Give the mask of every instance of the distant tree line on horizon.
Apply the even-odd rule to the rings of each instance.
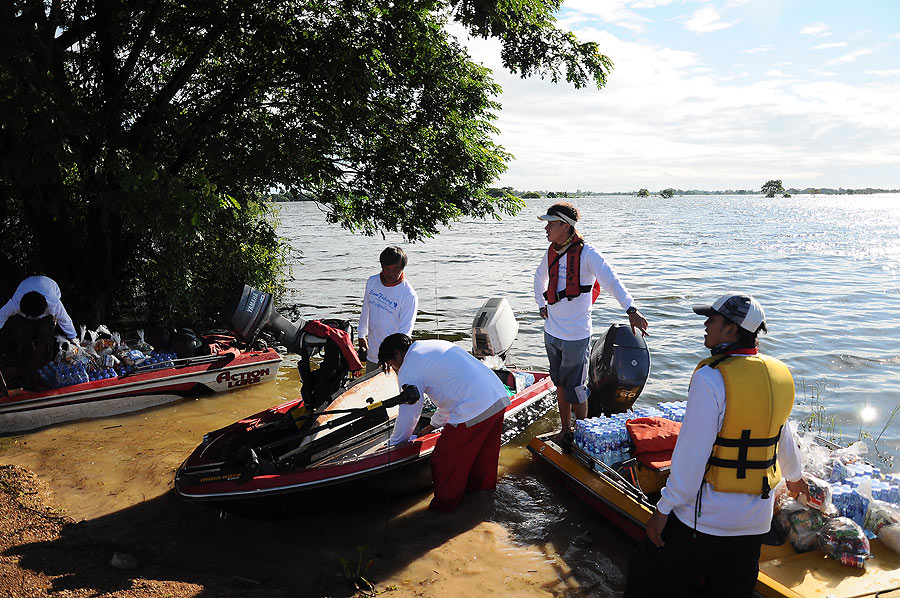
[[[554,199],[579,198],[609,196],[636,196],[640,197],[659,196],[665,198],[687,195],[759,195],[762,191],[756,190],[739,189],[733,190],[718,190],[680,189],[668,188],[653,192],[643,188],[636,191],[622,191],[610,192],[577,190],[573,191],[529,190],[517,190],[512,187],[507,186],[499,188],[489,188],[487,192],[491,197],[499,198],[508,195],[523,199],[538,199],[543,198]],[[790,195],[862,195],[884,193],[900,193],[900,189],[862,188],[858,189],[842,188],[807,188],[803,189],[793,188],[788,188],[778,192],[779,196],[783,193]],[[273,193],[268,196],[269,201],[278,202],[315,201],[315,197],[307,195],[300,196],[285,192],[283,193]]]
[[[653,192],[646,189],[642,189],[635,191],[616,191],[612,192],[579,190],[573,191],[525,190],[517,190],[511,187],[490,188],[487,193],[494,194],[509,193],[522,199],[555,198],[579,198],[609,196],[647,196],[656,195],[664,197],[671,197],[677,195],[758,195],[762,192],[757,189],[716,190],[682,189],[668,188]],[[853,194],[861,195],[884,193],[900,193],[900,189],[862,188],[858,189],[842,188],[807,188],[803,189],[793,188],[786,188],[784,192],[790,194],[824,195]]]

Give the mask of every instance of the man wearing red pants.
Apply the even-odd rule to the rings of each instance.
[[[413,385],[419,390],[420,400],[414,405],[401,405],[390,443],[399,444],[409,440],[421,415],[425,394],[436,404],[437,409],[430,421],[418,434],[423,435],[443,426],[431,460],[434,496],[428,508],[448,512],[457,508],[465,493],[493,489],[496,485],[498,461],[504,412],[509,403],[507,390],[492,370],[460,347],[444,340],[423,340],[414,342],[408,335],[398,333],[386,337],[380,346],[378,358],[381,368],[396,370],[400,386]]]

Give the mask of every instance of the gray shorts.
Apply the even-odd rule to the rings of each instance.
[[[564,389],[567,403],[582,403],[586,401],[588,395],[586,387],[588,376],[587,366],[589,357],[590,337],[584,339],[573,341],[562,340],[549,334],[545,330],[544,337],[546,350],[549,362],[550,376],[555,385]]]

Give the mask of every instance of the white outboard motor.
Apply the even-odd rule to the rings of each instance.
[[[495,355],[504,360],[518,332],[518,323],[509,302],[503,297],[494,297],[486,300],[476,313],[473,323],[472,332],[472,339],[473,345],[472,352],[475,357],[482,358]]]
[[[630,409],[642,391],[650,373],[650,354],[643,337],[632,333],[630,325],[614,324],[594,344],[591,351],[589,363],[589,385],[591,392],[588,403],[588,417],[594,417],[604,413],[608,415],[625,412]]]

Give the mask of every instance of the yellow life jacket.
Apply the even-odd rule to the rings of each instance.
[[[758,494],[765,499],[782,477],[777,461],[777,445],[782,429],[789,417],[794,401],[794,383],[789,370],[780,360],[760,354],[748,355],[715,356],[702,360],[696,369],[708,364],[721,372],[725,385],[726,406],[723,424],[714,444],[712,454],[709,459],[705,479],[719,492]]]

